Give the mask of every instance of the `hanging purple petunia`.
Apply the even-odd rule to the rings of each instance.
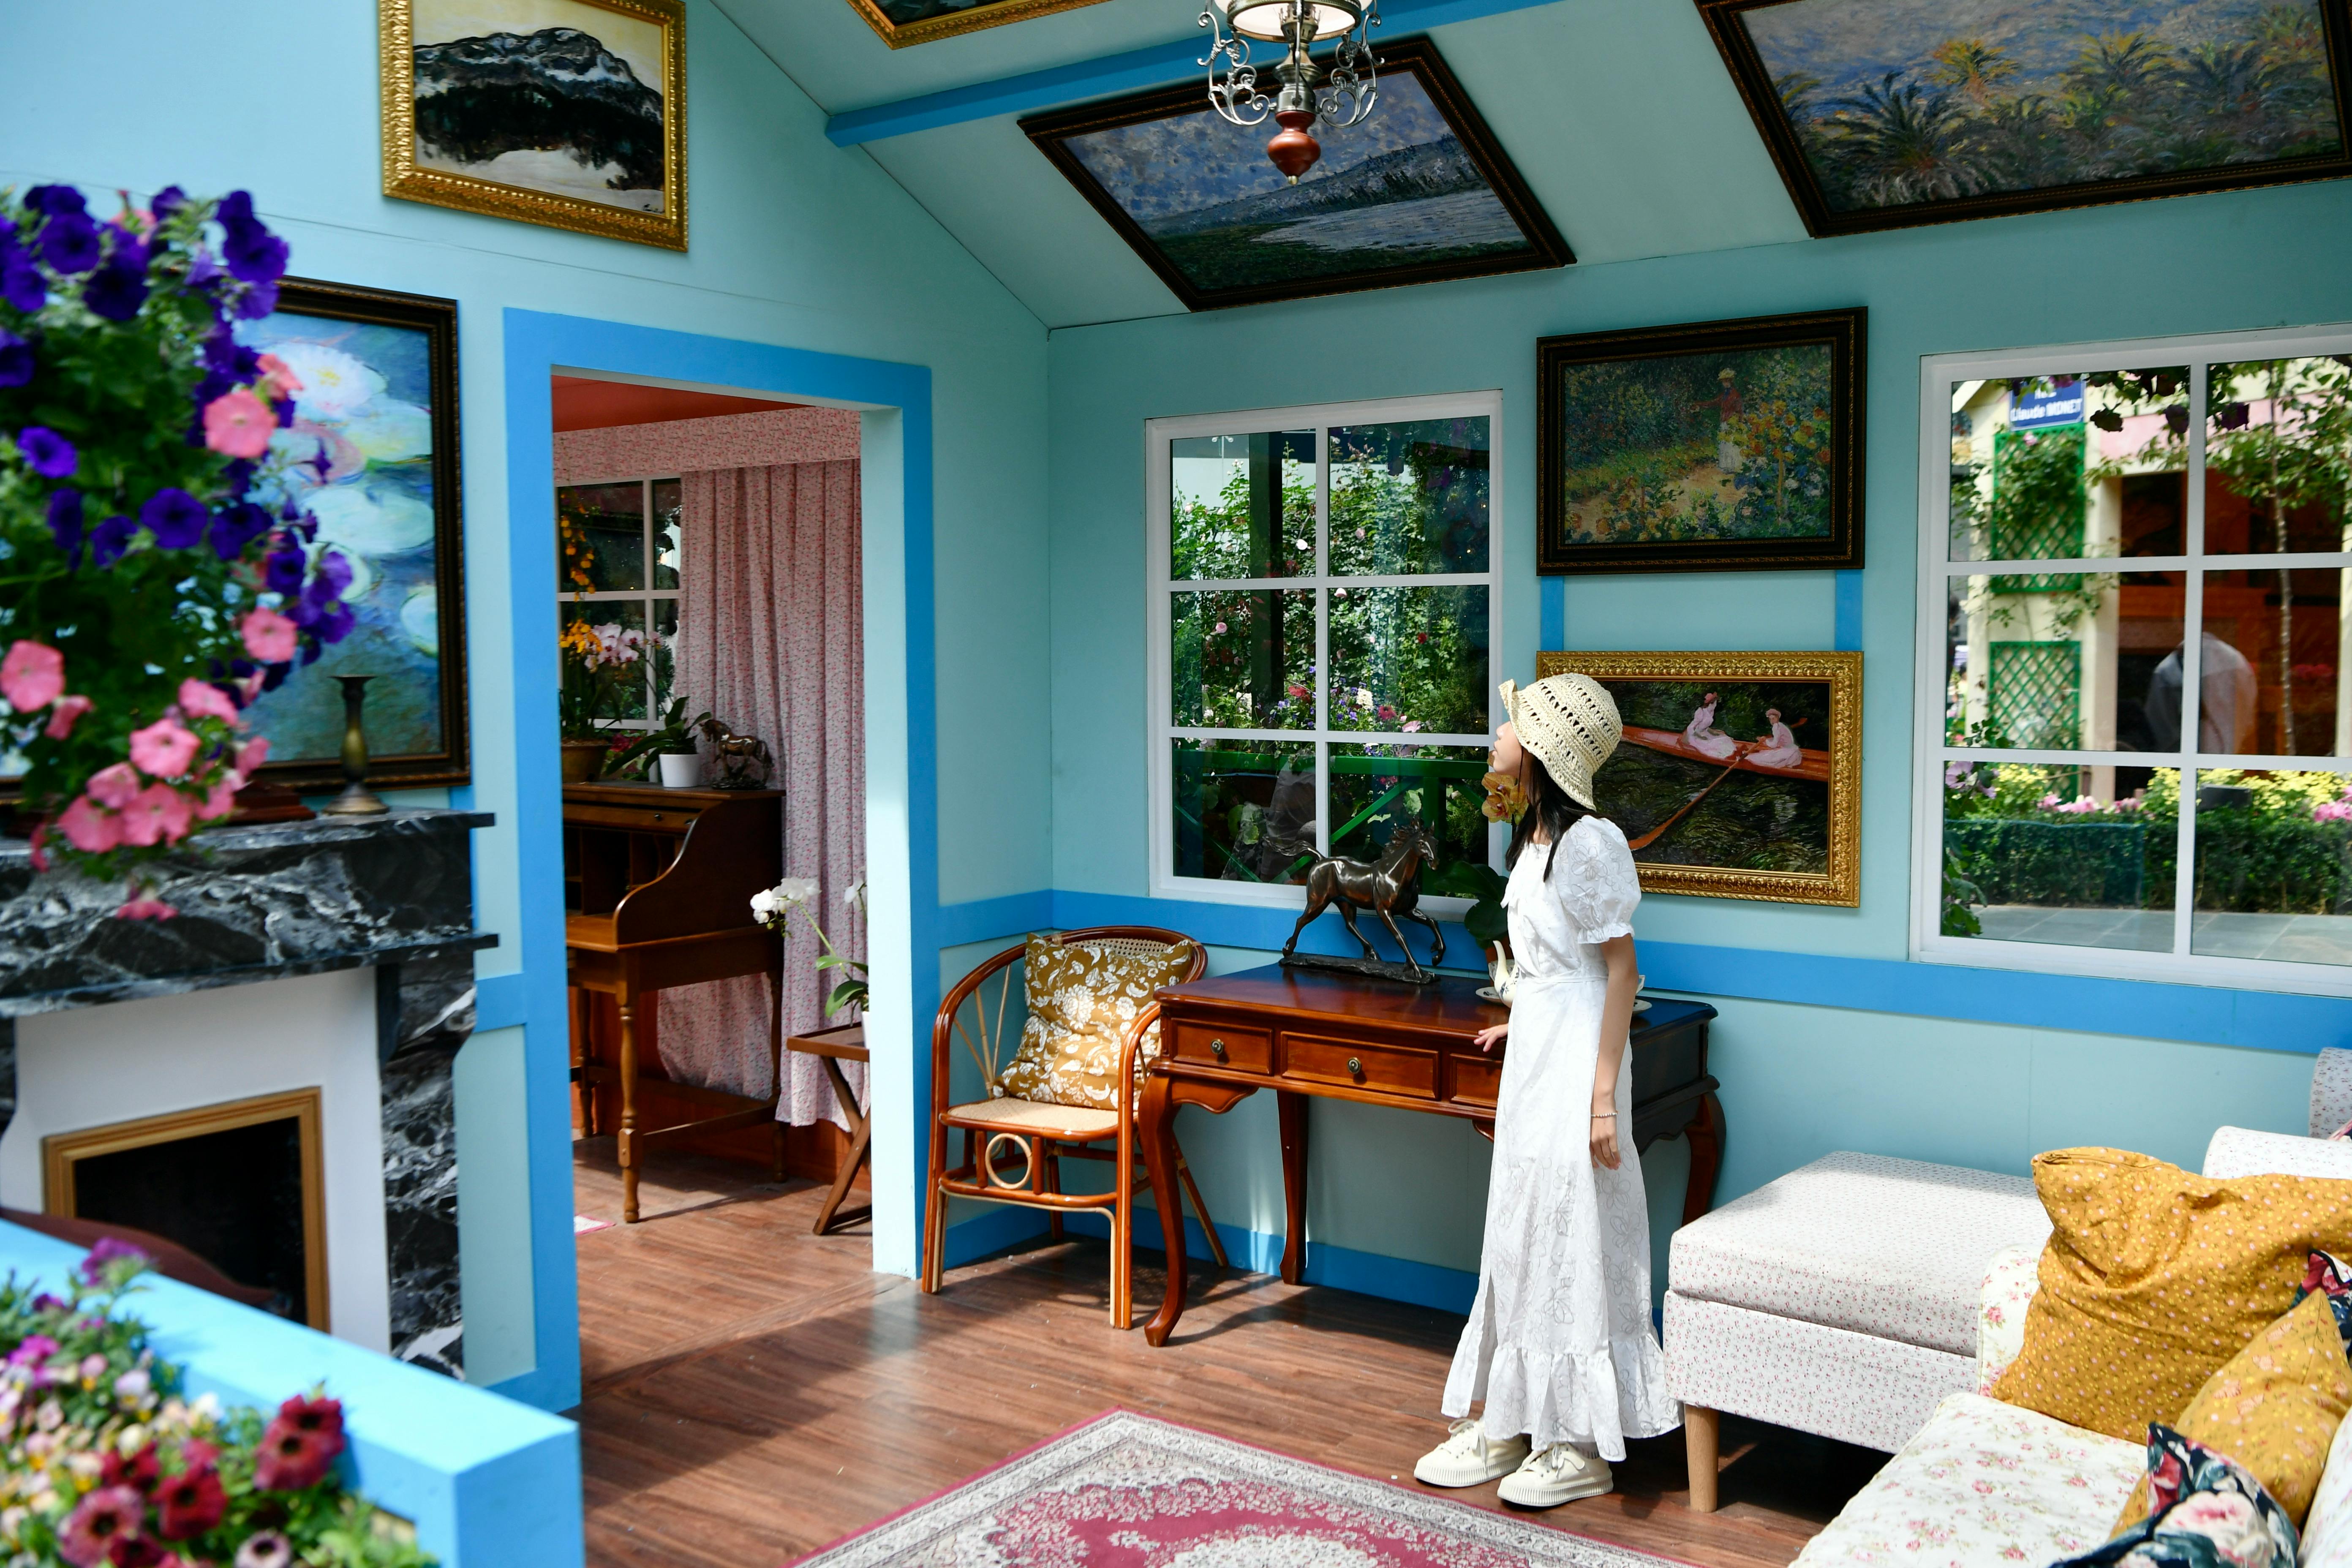
[[[28,425],[17,433],[16,447],[29,468],[37,474],[46,479],[61,479],[69,477],[78,466],[79,455],[73,445],[63,437],[45,426]]]

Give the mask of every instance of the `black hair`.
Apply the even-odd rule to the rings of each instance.
[[[1549,846],[1543,875],[1548,881],[1560,844],[1578,821],[1596,814],[1570,797],[1552,777],[1542,761],[1522,744],[1521,783],[1529,803],[1515,824],[1507,856],[1507,867],[1515,867],[1523,850],[1533,842],[1536,830],[1540,826]]]

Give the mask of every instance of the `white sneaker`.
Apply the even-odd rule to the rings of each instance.
[[[1453,1488],[1475,1486],[1514,1472],[1528,1456],[1528,1442],[1523,1436],[1496,1440],[1486,1437],[1475,1417],[1454,1421],[1447,1440],[1421,1458],[1413,1468],[1416,1479],[1432,1486]]]
[[[1613,1479],[1608,1465],[1598,1458],[1582,1454],[1572,1444],[1555,1443],[1531,1454],[1521,1466],[1503,1480],[1497,1493],[1503,1500],[1524,1507],[1549,1508],[1577,1499],[1601,1495],[1612,1490]]]

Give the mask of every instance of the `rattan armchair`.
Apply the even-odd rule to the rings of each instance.
[[[921,1289],[934,1294],[943,1287],[947,1200],[963,1196],[1043,1209],[1050,1215],[1052,1236],[1061,1239],[1064,1215],[1076,1210],[1107,1211],[1110,1227],[1109,1319],[1114,1329],[1130,1327],[1134,1194],[1139,1174],[1133,1088],[1119,1096],[1117,1109],[1062,1106],[1000,1096],[951,1106],[951,1040],[961,1035],[992,1092],[1009,1057],[1004,1025],[1014,965],[1024,957],[1026,943],[1000,952],[963,978],[943,1001],[935,1021],[932,1060],[932,1114]],[[1190,939],[1176,931],[1149,927],[1101,927],[1064,932],[1058,942],[1128,953],[1152,953]],[[1110,1191],[1099,1194],[1062,1192],[1060,1162],[1065,1157],[1110,1162],[1116,1175]],[[1117,1082],[1133,1086],[1137,1054],[1160,1010],[1156,1003],[1140,1009],[1123,1037]],[[1183,1193],[1190,1199],[1217,1265],[1228,1259],[1180,1148],[1175,1160]],[[947,1149],[951,1132],[961,1133],[961,1163],[950,1169]],[[1205,967],[1205,952],[1196,942],[1187,981],[1199,978]],[[992,979],[997,993],[992,1008],[983,988]],[[969,1005],[975,1029],[967,1031],[961,1017]],[[1017,1153],[1022,1165],[1007,1175]]]

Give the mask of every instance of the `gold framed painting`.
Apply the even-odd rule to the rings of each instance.
[[[891,48],[898,48],[1097,4],[1099,0],[849,0],[851,5]]]
[[[1570,671],[1590,675],[1612,692],[1625,730],[1619,750],[1595,774],[1596,805],[1628,836],[1644,892],[1858,907],[1862,657],[1859,652],[1546,652],[1538,655],[1538,678]]]
[[[386,195],[681,250],[688,248],[684,0],[380,0],[383,184]]]

